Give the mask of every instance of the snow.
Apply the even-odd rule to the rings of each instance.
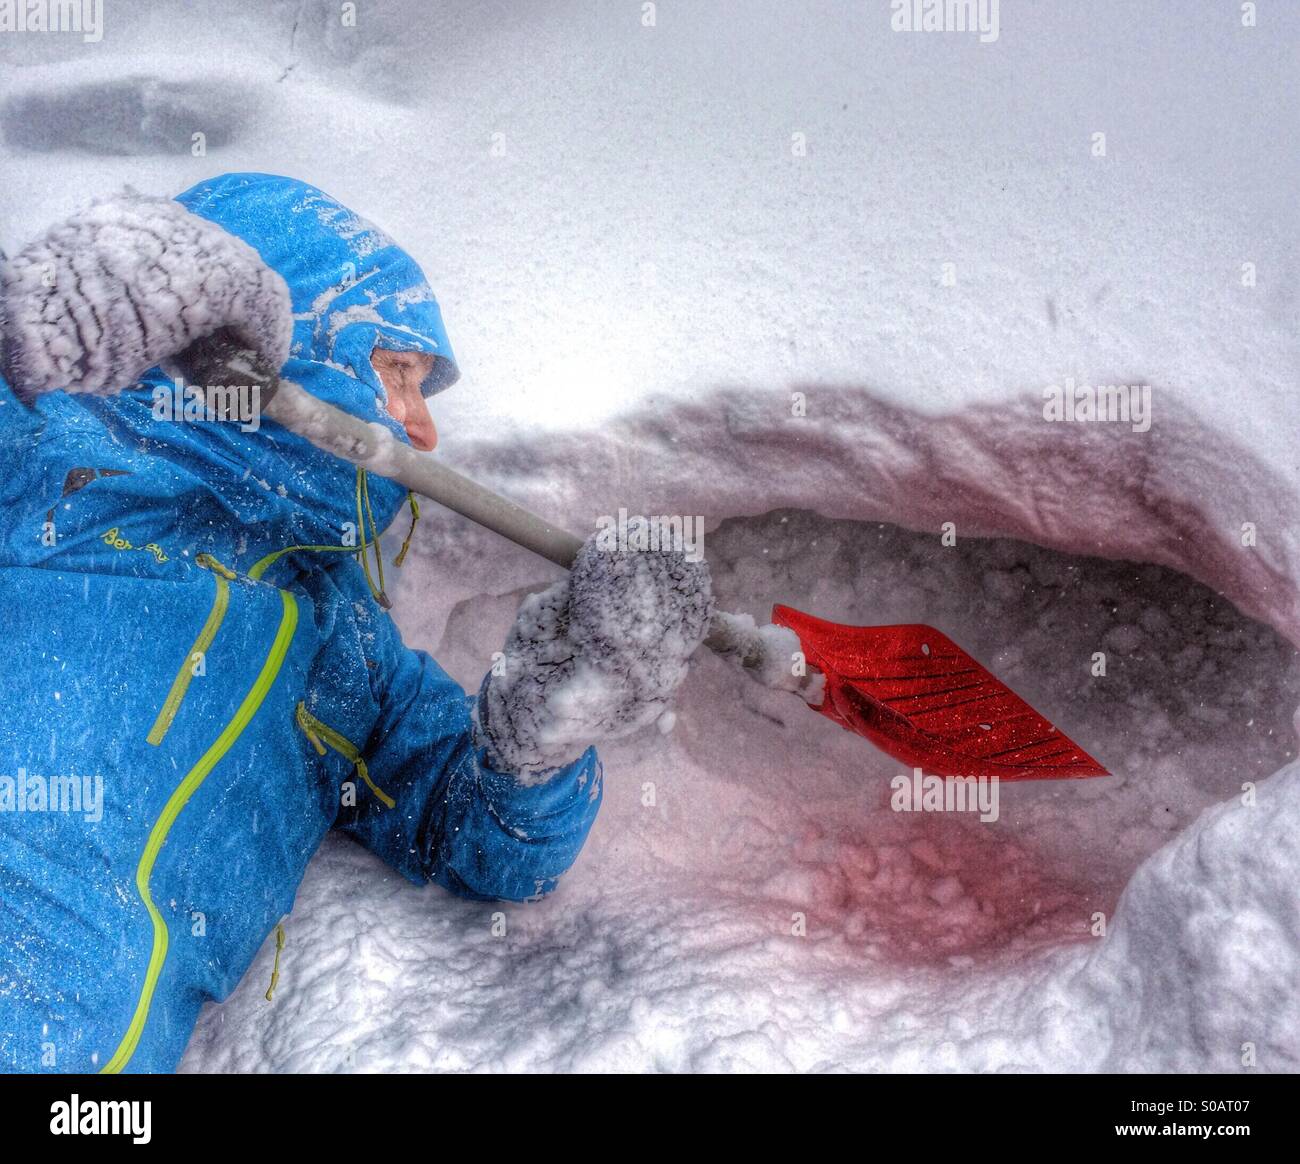
[[[783,692],[762,687],[707,652],[691,668],[673,727],[604,748],[606,801],[586,851],[552,898],[525,906],[483,906],[407,885],[353,845],[331,838],[313,864],[289,921],[275,1004],[264,1003],[270,946],[228,1003],[205,1011],[186,1070],[1300,1070],[1296,727],[1299,625],[1294,57],[1300,11],[1272,5],[1249,30],[1235,5],[1002,5],[998,39],[889,32],[889,4],[659,3],[653,29],[633,2],[525,6],[492,0],[470,6],[366,5],[355,31],[297,4],[230,4],[206,21],[181,3],[110,12],[103,43],[13,36],[1,43],[5,173],[0,241],[10,253],[55,220],[122,183],[169,195],[220,169],[269,169],[316,182],[388,230],[423,262],[437,291],[465,377],[434,403],[442,458],[580,534],[609,512],[703,515],[719,605],[766,622],[774,600],[845,622],[928,621],[944,630],[1112,768],[1110,779],[1006,786],[997,822],[888,810],[892,763]],[[404,634],[475,686],[527,593],[554,582],[557,570],[435,511],[422,522],[396,601]],[[1045,422],[1044,391],[1067,382],[1150,386],[1152,427]],[[194,131],[207,132],[208,156],[190,156]]]

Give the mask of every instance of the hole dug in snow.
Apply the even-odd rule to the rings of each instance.
[[[675,729],[604,746],[605,805],[581,864],[581,879],[634,878],[639,896],[672,898],[707,890],[741,932],[788,934],[795,914],[804,915],[809,938],[839,945],[845,958],[919,964],[990,958],[1087,938],[1098,910],[1109,916],[1134,869],[1209,806],[1272,774],[1296,754],[1292,712],[1300,698],[1300,660],[1291,644],[1200,583],[1170,568],[1067,554],[1012,539],[958,538],[956,545],[890,524],[830,519],[799,509],[723,521],[705,543],[719,605],[766,621],[774,601],[848,624],[927,623],[945,632],[1109,768],[1110,778],[1002,784],[996,821],[981,823],[976,814],[893,812],[890,783],[902,766],[806,707],[795,695],[763,688],[705,650],[697,656],[679,699]],[[538,585],[464,599],[452,605],[435,655],[470,690],[482,674],[486,649],[504,640],[520,598]],[[775,947],[794,958],[803,944]]]
[[[1168,568],[1065,554],[1012,539],[964,539],[945,547],[937,535],[789,510],[724,521],[706,543],[719,604],[765,619],[774,600],[847,624],[928,623],[949,635],[1107,766],[1114,775],[1090,780],[1005,783],[999,789],[998,820],[983,824],[972,814],[894,812],[889,787],[902,766],[782,693],[765,691],[713,659],[697,666],[683,694],[675,742],[691,763],[738,789],[727,829],[696,837],[727,891],[752,900],[760,883],[763,897],[809,915],[809,925],[866,955],[912,962],[993,953],[1087,937],[1096,911],[1109,913],[1135,867],[1210,805],[1240,795],[1243,783],[1263,780],[1296,755],[1292,713],[1300,696],[1300,661],[1293,645],[1195,580]]]

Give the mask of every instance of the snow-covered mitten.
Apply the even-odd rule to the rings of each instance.
[[[0,266],[0,370],[19,393],[27,397],[52,389],[108,394],[131,384],[143,372],[217,332],[227,335],[235,346],[252,351],[265,366],[278,370],[288,357],[293,325],[291,296],[282,278],[245,242],[172,200],[130,192],[95,203],[54,228]]]
[[[567,579],[524,600],[506,643],[501,663],[484,683],[477,705],[480,738],[493,769],[533,777],[576,757],[589,744],[624,737],[663,716],[687,671],[687,661],[708,632],[713,603],[707,563],[689,561],[681,551],[616,551],[599,548],[594,534],[579,552]]]

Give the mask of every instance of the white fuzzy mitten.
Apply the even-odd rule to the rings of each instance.
[[[291,296],[283,280],[247,243],[171,200],[128,192],[96,203],[53,228],[0,267],[0,369],[18,393],[27,397],[54,389],[107,394],[128,386],[143,372],[219,331],[237,346],[252,350],[266,366],[278,370],[288,357],[293,325]]]
[[[493,768],[526,776],[544,772],[578,756],[587,745],[625,736],[655,721],[669,709],[674,693],[687,673],[687,661],[707,634],[713,606],[707,563],[688,561],[682,552],[611,551],[598,548],[594,534],[578,553],[569,578],[524,601],[505,646],[502,673],[489,675],[477,702],[480,734]]]

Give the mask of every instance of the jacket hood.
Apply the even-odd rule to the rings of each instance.
[[[422,389],[426,397],[453,384],[459,375],[436,300],[420,266],[384,232],[314,186],[289,178],[253,173],[232,173],[196,185],[175,199],[192,212],[220,226],[252,246],[285,281],[292,296],[295,325],[290,360],[283,372],[313,394],[367,419],[375,417],[375,402],[386,399],[382,383],[371,367],[370,354],[375,347],[431,354],[435,364]]]
[[[315,186],[294,179],[258,173],[231,173],[200,183],[176,198],[183,206],[246,241],[285,281],[291,294],[295,325],[289,357],[279,373],[318,397],[368,422],[378,422],[405,442],[405,430],[385,411],[386,392],[369,359],[375,347],[432,354],[433,369],[422,387],[426,397],[453,384],[459,375],[436,300],[420,266],[381,229],[364,219]],[[167,442],[159,442],[159,426],[139,411],[157,387],[171,384],[169,375],[153,368],[135,389],[96,406],[145,437],[164,457],[201,460],[203,475],[256,481],[264,500],[250,507],[222,498],[243,522],[292,528],[266,529],[268,537],[305,542],[338,540],[341,525],[355,521],[355,468],[271,421],[248,433],[229,423],[168,426]],[[369,483],[370,501],[381,528],[391,522],[407,495],[403,487],[372,475]]]

